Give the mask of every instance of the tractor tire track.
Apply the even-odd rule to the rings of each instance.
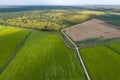
[[[0,74],[4,71],[12,60],[20,49],[21,49],[25,42],[31,34],[31,30],[25,37],[17,46],[15,49],[8,58],[0,69]]]

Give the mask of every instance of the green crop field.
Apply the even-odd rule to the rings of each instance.
[[[4,27],[0,26],[0,30]]]
[[[8,66],[7,69],[2,72],[0,76],[0,80],[86,80],[85,76],[80,64],[78,63],[80,63],[77,57],[77,55],[75,51],[67,48],[64,43],[63,43],[58,35],[53,33],[42,32],[36,31],[32,31],[31,35],[30,35],[26,41],[23,46],[12,60]]]
[[[92,79],[93,80],[120,80],[120,56],[113,51],[106,47],[102,46],[98,46],[98,47],[85,48],[80,50],[82,56],[87,68],[90,75]]]
[[[119,54],[120,54],[120,42],[116,42],[116,43],[109,44],[107,47]]]
[[[6,28],[7,27],[4,27],[0,25],[0,32]]]
[[[28,31],[21,29],[9,27],[10,28],[3,29],[5,30],[0,31],[0,68],[1,68],[3,64],[4,64],[8,57],[9,56],[13,53],[15,49],[23,39],[26,35],[28,32]],[[1,28],[3,27],[1,26],[0,26]]]

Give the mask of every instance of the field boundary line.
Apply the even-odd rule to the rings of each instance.
[[[71,47],[65,40],[61,34],[60,32],[59,34],[58,34],[61,39],[66,46],[71,49],[76,49],[72,47]],[[63,34],[63,33],[62,32],[62,34]],[[64,36],[65,36],[65,35],[64,34]],[[73,45],[73,44],[72,43],[72,45]]]
[[[31,30],[23,39],[16,47],[11,53],[7,60],[5,61],[3,65],[0,69],[0,74],[6,69],[9,64],[16,54],[22,47],[23,46],[25,41],[27,40],[31,33]]]
[[[72,49],[74,48],[71,48],[61,36],[60,37],[61,39],[68,48]]]
[[[120,55],[120,52],[119,52],[111,47],[107,45],[103,45],[106,47],[116,53]]]
[[[75,48],[77,52],[77,54],[81,63],[85,73],[87,78],[87,80],[91,80],[91,79],[86,68],[82,58],[80,54],[79,49],[75,43],[70,39],[64,31],[64,29],[61,30],[61,31],[66,37],[73,45]]]

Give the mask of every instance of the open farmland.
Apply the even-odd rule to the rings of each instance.
[[[119,13],[110,13],[115,11],[111,8],[109,9],[105,8],[105,9],[97,7],[98,6],[92,6],[93,8],[92,10],[90,6],[83,8],[82,6],[76,7],[78,6],[20,6],[12,7],[0,7],[0,80],[120,80],[120,29],[119,25],[120,17]]]
[[[96,45],[96,41],[100,41],[98,43],[101,41],[102,44],[104,44],[104,46],[99,46],[93,47],[88,48],[80,49],[80,52],[82,57],[88,73],[90,76],[91,80],[119,80],[120,78],[120,63],[119,65],[120,58],[119,54],[116,53],[120,53],[120,46],[118,39],[119,41],[120,35],[120,30],[115,28],[117,27],[115,26],[113,26],[104,22],[104,21],[96,19],[92,19],[92,20],[87,21],[77,25],[64,29],[62,30],[66,32],[67,36],[68,36],[73,40],[73,44],[75,42],[81,46],[82,45],[76,42],[79,41],[84,42],[84,41],[88,42],[87,45],[88,45],[90,40],[95,41],[95,43]],[[107,42],[109,42],[114,41],[115,43],[114,38],[116,41],[116,43],[107,44]],[[75,48],[77,50],[79,46]],[[91,44],[92,47],[94,44]]]
[[[116,38],[120,37],[120,30],[115,29],[110,27],[106,25],[103,25],[104,21],[103,21],[96,19],[91,19],[93,20],[89,20],[80,24],[70,27],[65,29],[66,33],[75,41],[80,41],[92,39],[105,39],[112,38]]]
[[[113,51],[106,47],[102,46],[98,46],[98,47],[85,48],[80,50],[82,56],[87,68],[92,80],[119,80],[120,78],[120,56]]]
[[[19,45],[28,33],[30,31],[28,31],[21,29],[9,27],[1,31],[0,32],[0,46],[1,44],[0,49],[0,69],[7,60],[10,56],[12,54],[13,54],[18,45]],[[2,26],[1,26],[2,28],[4,27]]]
[[[58,36],[57,34],[52,33],[40,32],[36,31],[32,31],[32,32],[30,36],[24,44],[23,46],[16,55],[10,63],[5,71],[4,70],[0,76],[0,80],[86,80],[85,77],[84,72],[83,72],[76,54],[74,50],[68,49]]]

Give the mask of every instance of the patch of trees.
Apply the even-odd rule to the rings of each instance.
[[[84,12],[83,10],[81,14],[80,12],[82,11],[69,10],[65,10],[61,9],[63,10],[38,10],[28,11],[18,12],[14,12],[0,13],[0,24],[14,26],[18,27],[31,28],[36,29],[49,31],[53,31],[58,30],[62,28],[71,26],[75,24],[79,23],[94,17],[98,16],[98,13],[101,14],[101,13],[97,12],[93,11],[95,12],[88,12],[87,10],[87,15],[85,10],[85,13]]]

